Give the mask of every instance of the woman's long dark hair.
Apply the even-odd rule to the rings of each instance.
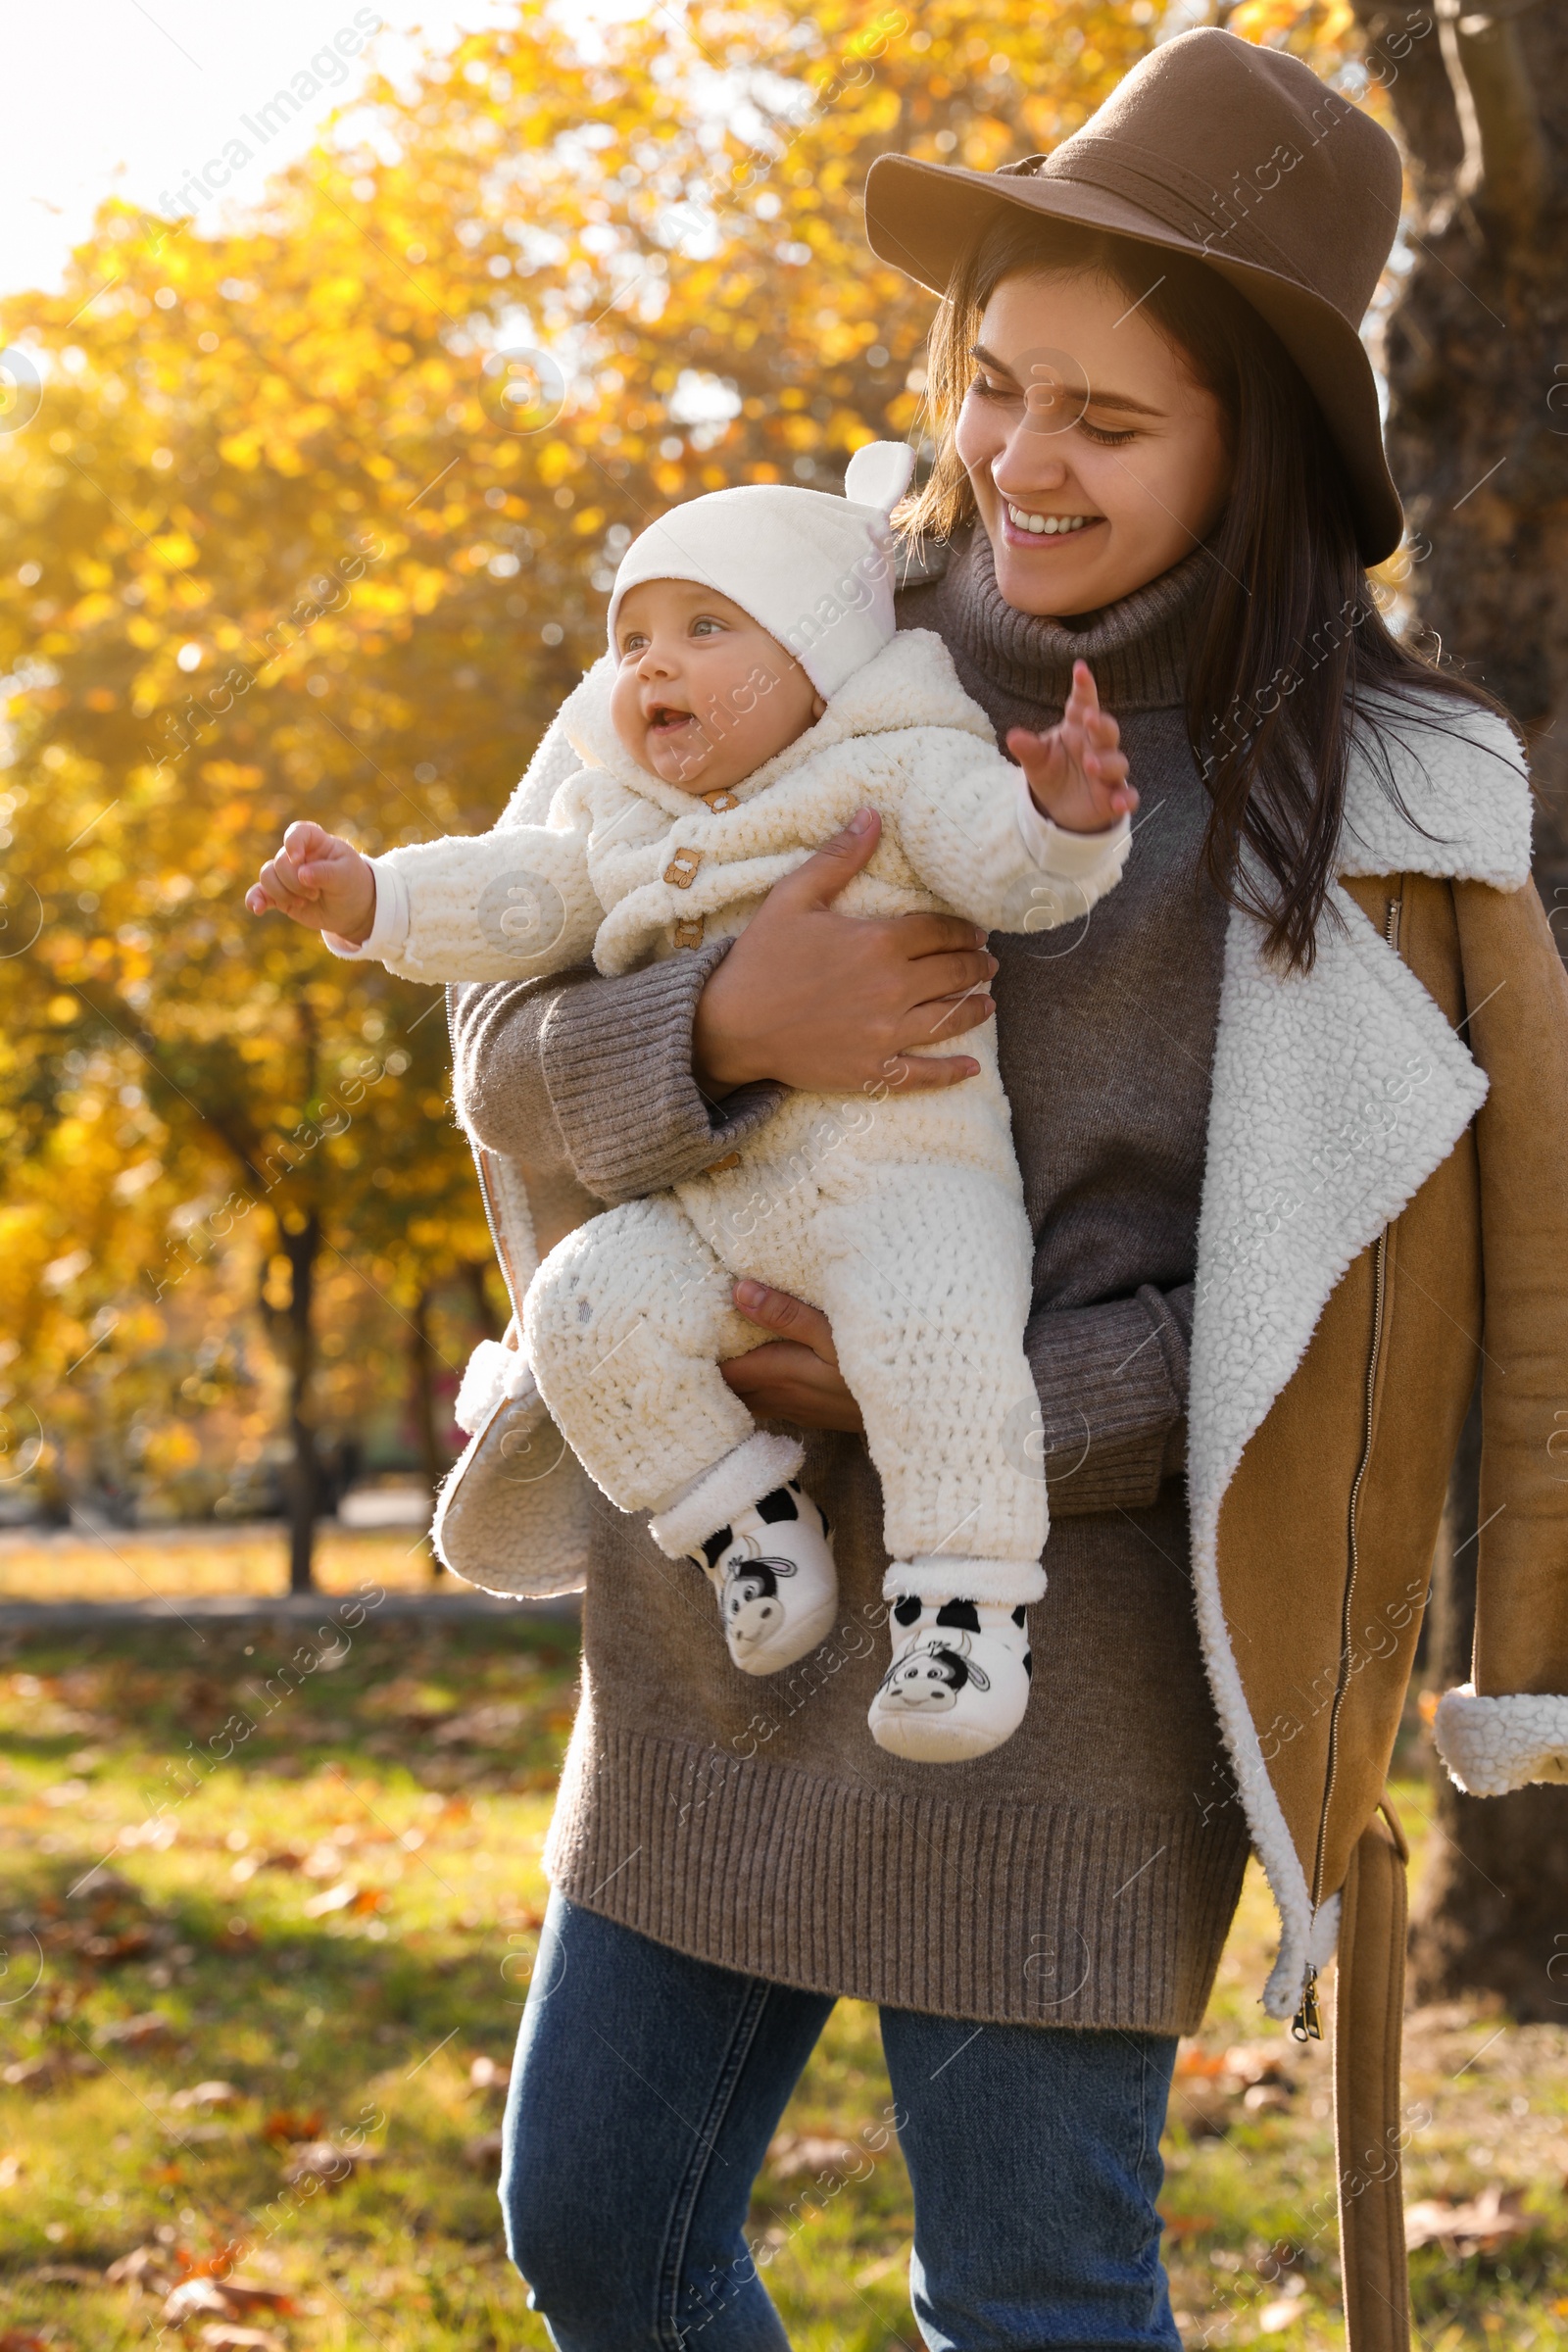
[[[1385,743],[1391,705],[1427,705],[1436,693],[1499,710],[1486,691],[1403,647],[1386,626],[1357,548],[1349,484],[1342,461],[1300,371],[1259,314],[1213,269],[1161,249],[1164,277],[1147,292],[1149,246],[1007,207],[961,261],[931,329],[926,404],[937,454],[928,481],[895,517],[906,536],[948,539],[976,513],[972,487],[955,447],[956,421],[976,368],[971,355],[987,301],[1006,276],[1093,271],[1128,294],[1222,406],[1234,470],[1228,505],[1208,543],[1216,558],[1196,617],[1188,695],[1188,733],[1212,804],[1204,846],[1207,871],[1222,896],[1261,918],[1269,955],[1287,969],[1310,968],[1340,843],[1350,744],[1359,724],[1387,790],[1398,798]]]

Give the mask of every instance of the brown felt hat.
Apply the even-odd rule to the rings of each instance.
[[[1362,556],[1370,564],[1395,552],[1403,531],[1402,508],[1385,457],[1374,372],[1357,331],[1398,227],[1402,176],[1396,144],[1370,118],[1325,85],[1301,60],[1215,28],[1197,28],[1156,47],[1139,63],[1087,123],[1054,150],[989,173],[899,156],[880,156],[870,170],[865,198],[868,240],[875,254],[937,292],[945,292],[959,260],[1004,206],[1041,213],[1192,256],[1218,270],[1260,314],[1293,357],[1317,400],[1348,472]]]

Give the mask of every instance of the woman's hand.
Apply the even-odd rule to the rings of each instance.
[[[950,1086],[977,1073],[979,1064],[968,1055],[935,1055],[928,1050],[974,1028],[994,1015],[986,985],[998,967],[974,924],[956,917],[919,912],[879,920],[840,915],[831,902],[873,854],[881,831],[878,812],[866,808],[838,836],[776,886],[710,976],[699,1004],[694,1033],[697,1083],[713,1098],[760,1078],[817,1093],[851,1093],[881,1084],[907,1090]]]
[[[1119,747],[1119,727],[1113,716],[1102,710],[1092,672],[1086,662],[1074,662],[1071,691],[1058,726],[1041,735],[1020,726],[1009,731],[1005,746],[1022,766],[1035,806],[1061,829],[1089,833],[1104,830],[1138,807],[1139,795],[1128,781],[1129,762]]]
[[[720,1365],[723,1377],[736,1396],[759,1417],[783,1419],[805,1427],[858,1432],[863,1428],[859,1407],[840,1373],[829,1321],[820,1311],[788,1295],[749,1278],[734,1284],[733,1300],[748,1320],[778,1334],[778,1338]]]

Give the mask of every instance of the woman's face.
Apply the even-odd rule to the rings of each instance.
[[[1172,567],[1208,533],[1225,506],[1231,468],[1221,407],[1126,293],[1096,274],[1011,275],[996,288],[986,308],[975,351],[977,370],[958,417],[956,444],[994,550],[997,582],[1007,604],[1030,614],[1071,616],[1109,605]]]

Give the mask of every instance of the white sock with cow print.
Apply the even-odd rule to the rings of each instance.
[[[1023,1719],[1029,1695],[1031,1663],[1027,1603],[895,1592],[888,1617],[894,1656],[868,1711],[872,1739],[882,1749],[909,1761],[954,1763],[983,1755],[1009,1739]],[[891,1588],[897,1577],[897,1563],[887,1579]]]

